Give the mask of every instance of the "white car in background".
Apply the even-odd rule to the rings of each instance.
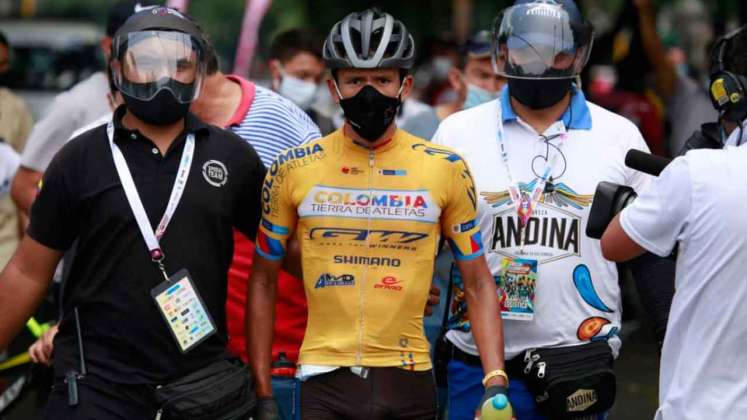
[[[99,45],[104,32],[97,24],[86,22],[79,22],[24,19],[26,20],[0,20],[0,29],[7,37],[11,47],[11,69],[12,75],[9,88],[21,96],[28,103],[36,122],[44,115],[46,108],[57,94],[69,88],[102,68],[104,62]]]

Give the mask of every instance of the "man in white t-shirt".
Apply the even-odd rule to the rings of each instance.
[[[616,265],[604,260],[599,243],[584,234],[595,189],[600,180],[629,185],[642,189],[648,177],[624,166],[624,154],[632,148],[648,151],[642,136],[632,122],[586,101],[582,92],[572,82],[586,63],[591,46],[592,31],[572,1],[517,2],[496,21],[496,72],[509,80],[498,99],[456,114],[443,121],[432,142],[456,148],[467,161],[475,178],[479,225],[488,263],[498,285],[504,322],[506,364],[510,380],[509,395],[516,417],[522,420],[545,419],[523,375],[525,352],[530,349],[567,347],[607,341],[611,360],[620,349],[621,302]],[[481,396],[480,368],[458,271],[452,270],[454,294],[447,338],[453,345],[448,370],[450,419],[470,419]],[[569,409],[587,408],[588,418],[604,418],[608,407],[592,404],[593,398]],[[543,32],[543,28],[555,28],[555,32]]]
[[[742,211],[747,190],[747,147],[726,146],[725,150],[697,150],[675,160],[662,172],[661,176],[612,222],[602,240],[605,257],[615,261],[625,261],[647,250],[661,256],[669,255],[677,247],[678,253],[674,296],[662,352],[657,420],[716,419],[747,419],[747,377],[741,368],[747,365],[747,335],[744,325],[747,314],[747,286],[744,263],[747,259],[747,222]]]
[[[659,407],[655,420],[687,420],[704,419],[741,420],[747,418],[747,377],[741,369],[747,364],[747,333],[743,324],[747,316],[747,284],[744,270],[747,259],[747,220],[744,216],[744,198],[747,193],[747,149],[742,142],[743,134],[739,129],[733,131],[723,150],[693,150],[669,164],[657,179],[634,202],[612,221],[602,239],[602,247],[605,257],[613,261],[626,261],[646,251],[665,257],[677,249],[675,292],[662,351],[659,390]],[[747,85],[747,31],[742,30],[722,45],[733,79],[742,91]],[[747,113],[747,103],[743,97],[721,103],[722,125],[728,119],[742,121]],[[722,76],[712,75],[714,86]]]

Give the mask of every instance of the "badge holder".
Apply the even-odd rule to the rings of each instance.
[[[217,329],[187,269],[182,269],[172,276],[168,276],[163,263],[165,257],[161,251],[157,249],[151,253],[152,260],[157,265],[165,280],[152,289],[150,293],[156,304],[181,352],[186,353],[216,333]]]

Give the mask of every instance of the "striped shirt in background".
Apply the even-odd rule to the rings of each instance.
[[[265,88],[255,85],[255,92],[254,99],[240,123],[229,127],[232,131],[250,143],[254,148],[267,168],[271,165],[277,155],[285,149],[296,146],[321,137],[319,130],[307,114],[289,100]]]

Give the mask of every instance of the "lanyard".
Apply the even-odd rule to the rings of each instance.
[[[548,179],[552,175],[552,170],[560,154],[556,152],[546,160],[546,164],[541,176],[537,179],[534,187],[528,195],[521,192],[519,185],[514,179],[511,172],[508,154],[506,150],[503,127],[502,121],[498,123],[497,138],[500,148],[501,156],[505,169],[509,183],[508,190],[511,203],[517,211],[521,227],[525,227],[543,193]],[[563,145],[567,137],[567,133],[561,133],[559,144],[556,146],[559,150]]]
[[[139,195],[126,161],[120,149],[113,140],[114,126],[110,121],[106,129],[114,163],[128,202],[150,253],[152,260],[157,264],[167,281],[170,281],[163,264],[164,255],[159,243],[166,230],[169,223],[172,218],[184,192],[189,174],[194,154],[195,138],[193,132],[187,136],[176,177],[166,209],[155,231],[151,230],[151,225]]]

